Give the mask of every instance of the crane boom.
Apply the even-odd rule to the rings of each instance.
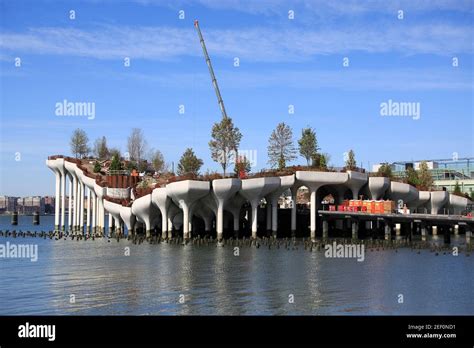
[[[195,20],[194,25],[198,33],[203,52],[208,66],[211,77],[212,83],[214,87],[219,106],[220,107],[223,118],[227,118],[227,114],[225,108],[220,92],[218,85],[217,80],[214,73],[209,55],[208,54],[206,46],[200,29],[199,24],[197,20]]]

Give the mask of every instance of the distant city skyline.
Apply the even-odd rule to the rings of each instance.
[[[472,157],[474,153],[473,56],[473,1],[400,1],[396,3],[310,0],[260,2],[238,1],[80,1],[71,3],[44,1],[2,1],[0,25],[1,132],[0,147],[0,195],[15,196],[54,195],[54,176],[45,164],[46,156],[57,154],[71,155],[69,141],[74,128],[83,128],[89,136],[91,146],[97,137],[106,136],[110,146],[126,151],[127,138],[132,127],[143,128],[149,147],[163,151],[166,162],[177,162],[186,148],[191,146],[204,162],[201,171],[222,169],[211,158],[208,146],[212,124],[221,117],[193,22],[198,18],[211,57],[227,111],[243,135],[240,149],[257,153],[257,163],[252,172],[268,167],[267,148],[269,135],[280,121],[292,126],[295,145],[303,127],[310,126],[315,129],[321,151],[331,155],[330,165],[343,166],[345,153],[351,148],[355,151],[357,163],[370,170],[374,163],[427,158]],[[94,105],[94,115],[72,116],[57,111],[57,104],[66,101]],[[300,156],[293,164],[305,164]]]

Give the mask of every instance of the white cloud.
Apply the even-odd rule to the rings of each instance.
[[[205,29],[204,34],[210,54],[214,57],[237,57],[252,62],[288,62],[306,60],[319,55],[346,54],[351,52],[447,55],[451,54],[472,53],[473,27],[445,24],[409,25],[396,25],[381,27],[358,27],[350,28],[310,30],[295,29],[281,30],[274,28],[248,28],[233,30]],[[167,60],[188,56],[198,56],[202,55],[196,34],[192,28],[187,29],[167,27],[147,27],[106,26],[88,31],[78,29],[45,27],[29,29],[26,33],[5,32],[0,34],[0,47],[11,52],[54,55],[64,55],[86,57],[101,59],[122,59],[128,57],[156,60]]]

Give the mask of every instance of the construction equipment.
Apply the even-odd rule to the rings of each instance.
[[[206,61],[206,62],[208,66],[212,81],[218,101],[219,107],[220,107],[223,118],[227,118],[227,114],[225,108],[220,92],[218,85],[212,66],[210,58],[208,54],[206,46],[199,26],[198,20],[194,20],[194,25],[198,33],[200,41]]]

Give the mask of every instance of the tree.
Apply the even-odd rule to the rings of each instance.
[[[165,162],[163,154],[158,150],[151,150],[150,153],[149,158],[152,168],[157,172],[163,172],[165,168]]]
[[[82,158],[86,157],[90,150],[88,146],[88,144],[89,140],[87,135],[84,130],[78,128],[73,132],[70,143],[71,148],[71,152],[73,153],[76,158]]]
[[[109,148],[109,155],[112,159],[115,155],[118,159],[121,159],[122,158],[120,150],[118,148],[112,147],[114,148]]]
[[[211,156],[214,161],[220,163],[223,169],[224,177],[226,174],[226,169],[229,163],[233,158],[235,156],[239,146],[242,135],[237,127],[234,127],[233,120],[229,117],[223,117],[219,123],[215,123],[212,128],[212,134],[211,132],[212,140],[208,143],[211,151]]]
[[[199,171],[204,162],[201,159],[197,158],[192,148],[187,148],[181,157],[177,167],[177,174],[180,175],[191,174],[195,176],[199,175]]]
[[[474,191],[471,191],[470,196],[471,201],[474,201]]]
[[[292,133],[291,127],[282,122],[278,124],[276,128],[272,133],[269,139],[268,151],[269,163],[272,167],[278,167],[280,170],[286,167],[286,163],[291,161],[295,159],[297,151],[294,146],[293,142]]]
[[[118,156],[116,155],[115,154],[112,158],[111,164],[109,169],[112,170],[121,170],[123,169],[122,164]]]
[[[303,129],[302,130],[302,136],[298,141],[299,147],[299,151],[300,155],[304,157],[307,162],[308,167],[311,159],[316,155],[318,150],[319,150],[315,131],[312,128],[308,127]]]
[[[101,170],[101,166],[99,162],[97,161],[95,161],[93,170],[95,174],[96,173],[99,173]]]
[[[433,182],[433,180],[427,164],[425,160],[420,163],[420,167],[418,175],[420,184],[420,186],[423,190],[427,190],[431,189]]]
[[[462,196],[463,194],[461,190],[461,188],[458,181],[456,180],[454,189],[453,190],[453,194],[457,195]]]
[[[128,138],[127,149],[131,160],[139,163],[143,159],[146,148],[146,141],[143,134],[142,130],[137,128],[133,128],[129,137]]]
[[[250,172],[251,170],[251,164],[247,157],[243,155],[238,155],[234,166],[234,170],[235,174],[239,176],[241,173],[246,174]]]
[[[327,167],[329,159],[327,154],[321,154],[320,157],[319,167],[322,169],[327,169]]]
[[[107,146],[107,141],[105,136],[96,139],[94,143],[94,147],[93,151],[95,156],[100,159],[103,160],[109,158],[110,154],[109,150]]]
[[[378,177],[379,176],[386,177],[392,179],[393,177],[393,175],[391,167],[388,163],[383,163],[379,168],[377,172]]]
[[[355,154],[353,150],[349,150],[345,164],[346,170],[352,170],[356,169],[357,166],[355,158]]]
[[[420,182],[420,180],[418,176],[418,174],[412,167],[408,167],[405,174],[406,176],[406,183],[416,187],[419,186]]]

